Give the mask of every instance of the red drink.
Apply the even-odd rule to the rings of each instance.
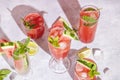
[[[38,39],[38,38],[42,37],[42,36],[44,32],[44,20],[42,16],[38,13],[30,13],[26,16],[25,16],[24,20],[24,24],[26,33],[30,38],[34,39]]]
[[[63,36],[64,29],[63,24],[62,22],[58,21],[57,21],[52,25],[52,29],[51,27],[49,34],[49,37],[56,38],[54,37],[58,37],[58,41],[59,47],[57,47],[53,46],[49,41],[48,44],[49,48],[52,55],[54,57],[57,59],[64,59],[67,55],[69,51],[70,47],[71,39],[65,36]]]
[[[65,26],[68,25],[63,18],[59,17],[52,26],[49,31],[48,40],[48,45],[50,52],[52,56],[52,57],[49,62],[49,68],[55,72],[58,73],[63,73],[67,71],[70,67],[70,62],[68,58],[67,57],[68,53],[70,49],[71,40],[69,36],[64,33],[68,30],[67,29],[71,31],[72,30],[68,27],[70,26]]]
[[[80,24],[78,34],[79,34],[79,38],[82,42],[87,43],[89,43],[93,41],[94,39],[95,34],[98,20],[99,18],[100,13],[98,9],[99,8],[97,8],[93,6],[86,6],[82,8],[80,12]]]
[[[92,78],[90,78],[89,74],[88,74],[90,70],[90,68],[81,63],[77,61],[75,68],[74,76],[74,80],[96,80],[96,76],[95,76]],[[90,59],[85,59],[88,61],[95,63],[95,62]]]

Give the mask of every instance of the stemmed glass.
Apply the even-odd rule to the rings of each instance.
[[[68,53],[70,49],[71,39],[63,35],[64,29],[63,24],[61,20],[61,17],[59,17],[52,26],[49,31],[48,40],[48,44],[49,50],[52,56],[52,57],[49,62],[49,68],[53,71],[57,73],[62,73],[66,72],[69,68],[70,66],[70,62],[68,58],[67,57]]]

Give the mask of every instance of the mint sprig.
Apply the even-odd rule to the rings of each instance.
[[[91,26],[93,25],[98,21],[92,17],[88,16],[82,16],[82,19],[87,22],[84,23],[85,26]]]
[[[88,73],[91,79],[95,78],[94,77],[94,76],[99,75],[101,74],[95,70],[91,69],[89,73]]]
[[[7,76],[11,71],[8,69],[1,69],[0,72],[0,80],[3,80],[6,76],[7,78]]]
[[[29,52],[29,48],[27,46],[30,41],[30,38],[27,38],[25,42],[23,43],[19,41],[17,41],[17,44],[20,46],[16,48],[13,54],[13,58],[15,59],[19,59],[19,57],[18,56],[22,54],[25,54],[28,50]]]
[[[52,38],[54,37],[48,37],[48,41],[55,47],[60,47],[59,42],[58,44],[59,37],[57,35],[56,37]]]
[[[31,21],[25,21],[22,17],[22,19],[24,26],[25,26],[30,29],[33,29],[35,25],[36,24],[31,24]]]
[[[92,80],[94,77],[94,76],[99,75],[101,74],[98,72],[97,71],[97,67],[95,63],[88,61],[84,59],[81,59],[77,60],[77,61],[83,64],[89,68],[90,68],[90,70],[88,74]]]

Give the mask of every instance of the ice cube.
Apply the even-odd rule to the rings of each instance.
[[[98,60],[99,61],[104,59],[103,51],[99,49],[93,49],[93,55],[94,59]]]
[[[87,73],[83,72],[81,75],[81,77],[86,78],[87,77]]]
[[[68,45],[64,42],[60,42],[59,44],[62,49],[65,49],[67,46]]]

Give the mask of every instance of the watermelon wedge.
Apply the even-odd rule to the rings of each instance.
[[[9,58],[11,58],[13,53],[15,49],[15,44],[12,42],[8,42],[4,41],[6,42],[1,41],[0,44],[0,53],[3,54],[7,54],[5,55]]]

